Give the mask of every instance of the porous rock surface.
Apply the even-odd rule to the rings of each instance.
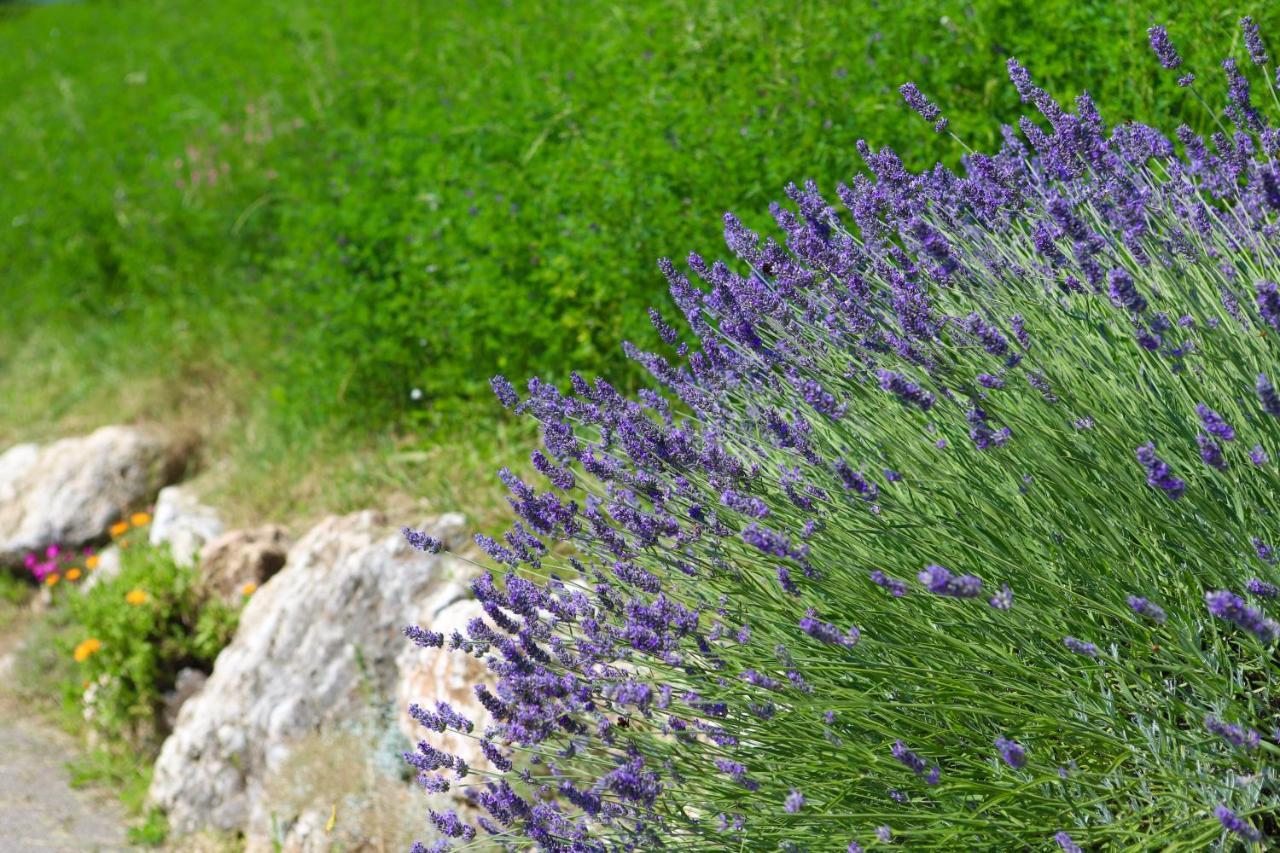
[[[212,673],[200,692],[183,704],[172,735],[164,742],[149,793],[150,802],[166,811],[172,832],[181,835],[203,830],[244,831],[251,846],[280,831],[263,790],[263,781],[287,762],[299,741],[327,731],[338,731],[367,712],[370,702],[393,702],[399,677],[398,660],[405,645],[402,628],[418,619],[426,602],[460,595],[469,566],[445,554],[431,555],[410,549],[396,526],[378,512],[364,512],[323,520],[290,549],[285,567],[257,590],[244,609],[235,639],[218,657]],[[456,544],[463,533],[464,519],[452,513],[423,526],[434,535]]]
[[[202,550],[199,561],[201,584],[206,592],[229,601],[238,601],[242,596],[246,584],[262,585],[279,571],[285,564],[291,543],[287,530],[277,525],[266,525],[256,528],[230,531],[209,542]]]
[[[110,525],[133,509],[150,501],[161,487],[174,480],[183,468],[182,449],[159,431],[129,426],[106,426],[84,437],[68,438],[41,446],[33,444],[16,445],[0,455],[0,565],[16,565],[27,552],[54,544],[77,548],[102,537]]]

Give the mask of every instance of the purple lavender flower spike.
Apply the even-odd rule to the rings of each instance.
[[[1251,461],[1255,466],[1260,467],[1268,463],[1269,457],[1262,445],[1258,443],[1254,448],[1250,450],[1249,455]]]
[[[1003,584],[1001,590],[997,593],[989,600],[989,604],[992,608],[1003,611],[1007,611],[1011,609],[1013,605],[1014,596],[1012,590],[1007,584]]]
[[[1233,441],[1236,436],[1235,430],[1216,412],[1203,404],[1198,404],[1195,409],[1206,431],[1214,437],[1223,441]]]
[[[899,87],[899,91],[907,105],[914,111],[927,121],[934,123],[934,131],[940,133],[946,129],[948,122],[937,106],[930,101],[923,94],[913,82],[908,82]]]
[[[799,626],[804,633],[824,643],[852,648],[860,640],[860,633],[856,627],[850,627],[847,632],[843,632],[833,624],[823,622],[818,619],[816,610],[810,608],[807,612],[805,617],[800,620]]]
[[[1124,269],[1112,269],[1108,275],[1109,285],[1109,295],[1113,303],[1130,311],[1135,314],[1143,313],[1147,307],[1146,299],[1137,290],[1132,278]]]
[[[1224,457],[1221,446],[1215,441],[1203,433],[1199,433],[1197,437],[1197,443],[1202,461],[1210,467],[1220,471],[1226,471],[1229,467]]]
[[[1084,853],[1083,848],[1078,845],[1066,831],[1058,831],[1053,838],[1064,853]]]
[[[1259,28],[1250,16],[1245,16],[1238,22],[1242,30],[1247,51],[1253,63],[1258,66],[1265,66],[1270,62],[1270,58],[1259,32]]]
[[[1214,813],[1223,827],[1228,831],[1244,838],[1247,842],[1254,843],[1260,842],[1263,836],[1260,832],[1224,805],[1220,805],[1215,808]]]
[[[934,395],[926,391],[899,374],[883,369],[876,372],[881,389],[895,394],[905,404],[914,405],[927,412],[933,405],[935,400]]]
[[[936,785],[941,770],[936,766],[930,769],[927,762],[920,756],[908,748],[902,740],[896,740],[891,749],[892,756],[913,771],[918,776],[927,776],[926,782],[931,785]]]
[[[1280,638],[1280,623],[1267,617],[1261,610],[1248,606],[1241,597],[1227,590],[1206,591],[1205,598],[1208,609],[1213,616],[1230,622],[1254,635],[1261,641],[1268,644]]]
[[[1080,655],[1092,658],[1097,658],[1099,653],[1095,644],[1082,641],[1074,637],[1068,636],[1064,638],[1063,643],[1070,651]]]
[[[953,576],[949,570],[939,565],[930,565],[918,574],[919,581],[931,592],[938,595],[959,598],[970,598],[980,596],[983,582],[975,576],[969,575]]]
[[[1262,598],[1273,599],[1280,595],[1280,587],[1257,578],[1252,578],[1246,584],[1246,590],[1251,594]]]
[[[1205,726],[1208,731],[1222,738],[1234,747],[1248,751],[1256,750],[1261,745],[1261,738],[1258,732],[1252,729],[1245,729],[1238,725],[1227,723],[1211,715],[1205,718]]]
[[[1260,281],[1255,285],[1256,302],[1261,318],[1275,328],[1280,329],[1280,290],[1274,282]]]
[[[517,393],[511,383],[504,377],[500,375],[496,375],[490,381],[491,388],[501,403],[506,408],[513,408],[518,404],[519,400]]]
[[[1264,412],[1269,415],[1280,417],[1280,396],[1269,380],[1265,373],[1260,373],[1256,383],[1256,391]]]
[[[1026,765],[1025,749],[1015,741],[1003,737],[999,737],[994,741],[1002,759],[1013,769],[1020,769]]]
[[[1173,476],[1170,467],[1157,457],[1154,444],[1150,442],[1137,448],[1135,452],[1138,460],[1147,471],[1147,482],[1150,487],[1162,489],[1168,498],[1175,500],[1181,497],[1185,491],[1186,485],[1185,481]]]
[[[426,648],[438,648],[443,646],[444,642],[444,638],[443,634],[431,631],[415,626],[409,626],[403,629],[404,635],[418,646]]]
[[[1137,614],[1144,616],[1159,625],[1164,624],[1167,618],[1165,611],[1159,606],[1144,597],[1130,595],[1127,599],[1128,606]]]
[[[442,541],[425,533],[406,526],[402,528],[402,534],[410,546],[418,550],[433,554],[439,553],[443,546]]]
[[[1165,27],[1157,25],[1148,29],[1148,34],[1151,47],[1164,68],[1170,70],[1178,68],[1183,61],[1170,41]]]
[[[1258,537],[1251,537],[1250,541],[1258,558],[1267,564],[1274,565],[1277,561],[1277,557],[1273,548]]]
[[[784,801],[784,807],[786,812],[792,814],[798,813],[803,807],[805,803],[805,798],[799,791],[793,788]]]
[[[892,596],[898,598],[905,596],[909,590],[906,582],[896,578],[889,577],[879,570],[873,570],[870,574],[870,579],[876,584],[889,591]]]

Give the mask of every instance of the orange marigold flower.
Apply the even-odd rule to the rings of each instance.
[[[138,513],[134,513],[130,518],[130,521],[134,527],[140,527],[146,525],[151,521],[151,516],[147,513],[142,512]]]
[[[109,529],[109,532],[112,537],[117,537],[122,535],[129,530],[129,523],[122,521],[112,525]]]
[[[60,579],[60,575],[57,573],[51,573],[45,577],[45,584],[51,587],[57,584]]]
[[[76,662],[82,662],[100,650],[103,647],[101,641],[95,638],[90,638],[83,641],[75,647],[73,655]]]
[[[250,581],[243,585],[240,591],[242,596],[247,597],[252,595],[256,591],[258,587],[257,583]]]
[[[77,568],[72,568],[67,571],[65,576],[67,581],[77,581],[81,576],[81,571]]]
[[[144,604],[149,600],[149,596],[147,592],[139,588],[131,589],[126,595],[125,599],[128,604],[136,606]]]
[[[100,562],[100,556],[95,554],[87,557],[85,563],[87,569],[92,570],[96,569]]]

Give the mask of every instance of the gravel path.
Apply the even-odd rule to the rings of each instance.
[[[110,792],[72,789],[66,765],[75,756],[75,746],[67,735],[27,715],[19,703],[3,693],[4,679],[9,676],[3,655],[6,638],[0,638],[0,713],[0,849],[6,853],[65,851],[121,851],[134,849],[127,843],[124,829],[126,822],[122,809]]]

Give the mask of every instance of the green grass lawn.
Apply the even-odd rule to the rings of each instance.
[[[0,338],[0,439],[5,442],[127,419],[170,420],[203,432],[220,461],[209,482],[245,515],[296,515],[355,506],[391,491],[425,494],[434,506],[494,510],[488,470],[516,454],[520,428],[498,420],[486,388],[490,374],[566,376],[571,367],[627,378],[618,343],[651,340],[643,308],[666,301],[654,258],[717,246],[720,214],[730,208],[760,226],[786,181],[813,178],[826,188],[858,171],[856,139],[894,146],[915,167],[959,152],[899,102],[896,85],[912,79],[947,112],[958,135],[978,149],[996,144],[998,122],[1019,115],[1003,61],[1014,54],[1063,99],[1087,87],[1109,118],[1203,125],[1208,119],[1160,68],[1145,46],[1145,27],[1162,20],[1213,98],[1224,89],[1215,63],[1238,36],[1234,21],[1247,12],[1274,33],[1280,8],[1204,2],[808,2],[496,3],[124,0],[0,8],[0,291],[6,323]]]

